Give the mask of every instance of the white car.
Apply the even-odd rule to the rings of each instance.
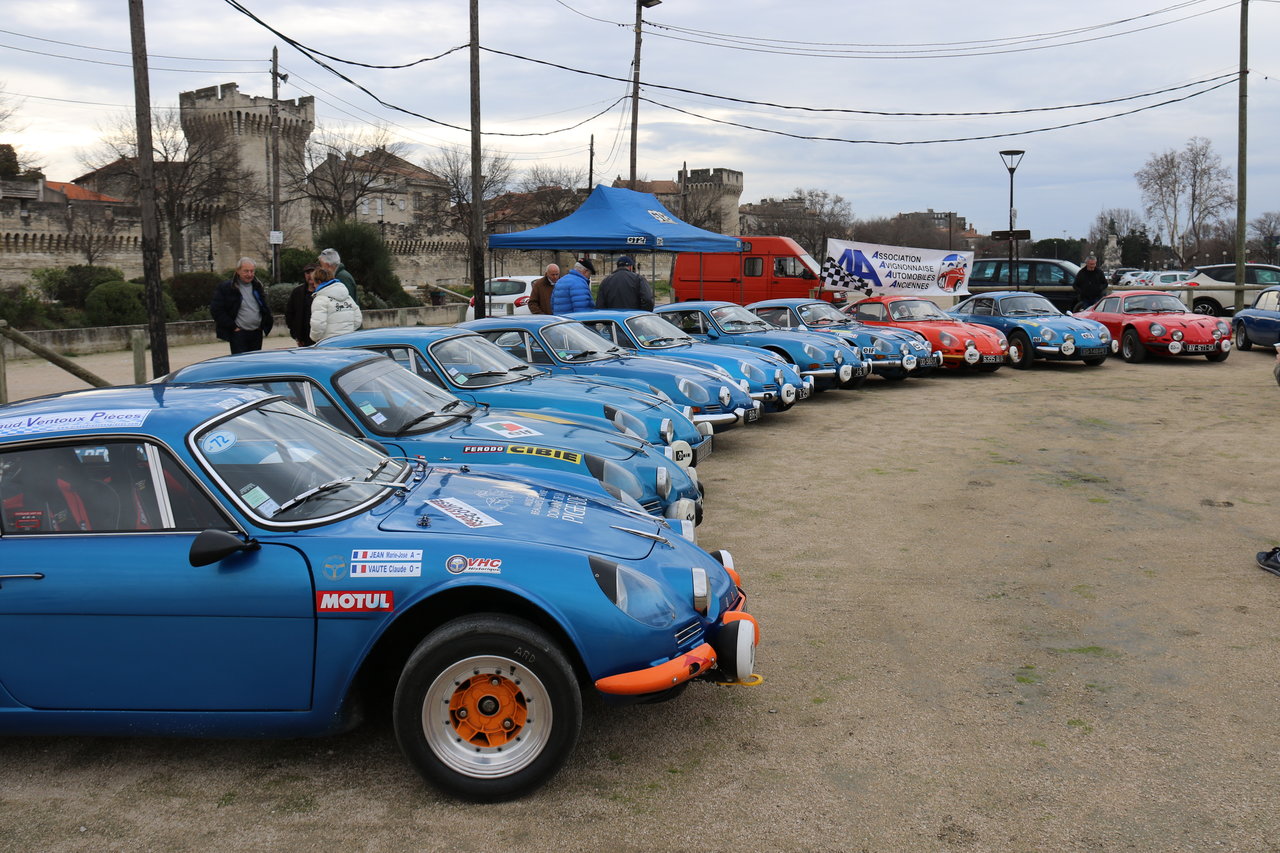
[[[531,313],[528,305],[532,292],[532,283],[540,277],[536,275],[506,276],[487,279],[485,283],[486,303],[486,316],[526,315]],[[475,319],[475,296],[470,301],[464,319],[468,321]]]
[[[1199,289],[1184,292],[1184,302],[1189,298],[1191,307],[1196,313],[1223,316],[1235,312],[1236,291],[1217,289],[1223,286],[1236,286],[1234,263],[1199,266],[1195,268],[1191,277],[1184,283]],[[1243,305],[1249,307],[1257,296],[1256,291],[1268,286],[1280,284],[1280,266],[1260,263],[1246,263],[1246,278],[1244,284],[1256,286],[1243,291]]]

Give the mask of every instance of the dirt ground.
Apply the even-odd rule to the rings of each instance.
[[[1254,553],[1280,543],[1280,464],[1269,427],[1279,399],[1270,354],[1253,350],[1216,365],[1199,358],[1086,368],[1072,364],[889,383],[874,379],[857,392],[833,392],[759,425],[725,434],[701,470],[708,492],[701,544],[733,550],[762,628],[758,687],[695,685],[674,702],[618,710],[590,705],[577,751],[551,784],[524,800],[490,807],[458,803],[424,787],[400,756],[385,722],[331,739],[263,742],[92,738],[0,739],[0,849],[16,851],[195,850],[677,850],[1256,851],[1280,849],[1280,727],[1277,723],[1280,579],[1255,568]],[[10,390],[16,398],[35,369],[10,362]],[[33,377],[36,391],[54,390],[48,378]]]

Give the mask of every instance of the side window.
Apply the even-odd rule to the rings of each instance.
[[[1095,310],[1101,313],[1118,313],[1119,309],[1119,297],[1109,297],[1102,300]]]
[[[1062,285],[1067,284],[1065,271],[1061,268],[1055,265],[1040,263],[1042,264],[1035,264],[1035,274],[1037,283],[1048,285]]]
[[[742,265],[743,273],[744,277],[758,277],[762,276],[764,267],[762,258],[758,257],[744,257]]]
[[[481,334],[511,355],[523,361],[528,361],[525,338],[522,333],[515,331],[488,331]]]
[[[972,314],[986,316],[991,316],[995,314],[994,302],[990,299],[978,299],[973,301],[971,311]]]
[[[378,347],[370,349],[388,356],[400,366],[412,372],[414,368],[414,360],[413,349],[406,347]]]
[[[794,324],[790,311],[784,307],[758,309],[755,313],[762,319],[774,325],[786,328],[791,328]]]
[[[880,303],[865,303],[857,306],[856,313],[856,319],[866,321],[881,321],[885,319],[885,306]]]
[[[1267,268],[1254,268],[1256,283],[1264,285],[1271,285],[1280,284],[1280,272]]]
[[[533,364],[553,364],[554,360],[546,351],[542,345],[533,336],[528,336],[526,340],[528,355],[527,359],[522,356],[517,356]]]
[[[189,476],[160,449],[137,441],[119,440],[11,451],[0,455],[0,529],[6,535],[57,533],[132,532],[226,526],[225,519]]]
[[[1031,272],[1031,265],[1026,262],[1015,262],[1014,267],[1015,283],[1024,284],[1028,283]]]
[[[997,267],[998,261],[985,260],[976,262],[973,267],[972,280],[991,281],[996,280]]]
[[[1260,294],[1254,307],[1259,309],[1275,311],[1280,305],[1280,292],[1274,291],[1268,291]]]
[[[244,384],[283,396],[291,403],[318,417],[330,425],[350,435],[360,436],[362,434],[332,400],[325,391],[312,383],[302,380],[275,380],[273,381],[249,382],[236,383]]]
[[[586,324],[588,328],[610,343],[619,343],[615,338],[616,332],[615,324],[605,321]],[[630,345],[624,339],[623,345]]]
[[[696,311],[691,311],[687,312],[676,312],[664,313],[664,316],[671,322],[676,325],[683,331],[689,334],[702,334],[704,330],[701,313]]]

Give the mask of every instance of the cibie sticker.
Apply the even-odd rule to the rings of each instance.
[[[519,438],[542,435],[542,433],[527,426],[512,421],[482,421],[475,424],[490,431],[508,438]]]
[[[202,438],[200,442],[201,450],[207,455],[212,455],[228,449],[236,444],[237,440],[235,433],[229,430],[217,430]]]
[[[41,433],[73,431],[88,428],[115,427],[132,428],[142,426],[151,411],[146,409],[130,409],[126,410],[85,410],[4,418],[0,418],[0,435],[15,436]]]
[[[482,573],[499,574],[503,561],[499,558],[468,557],[464,555],[452,555],[446,561],[446,570],[452,574],[473,573]]]
[[[394,596],[392,591],[358,592],[316,591],[316,611],[321,612],[373,612],[390,611],[394,609]]]
[[[366,578],[407,577],[421,577],[422,550],[386,549],[358,549],[351,552],[350,575],[352,579]]]
[[[582,460],[582,454],[574,452],[551,448],[523,445],[513,445],[507,448],[507,452],[512,454],[554,459],[572,464],[580,464]]]
[[[472,529],[497,526],[502,526],[502,523],[464,502],[454,498],[440,498],[427,500],[427,504],[437,509],[467,527]]]

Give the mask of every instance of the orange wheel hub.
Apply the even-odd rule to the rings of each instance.
[[[527,701],[518,682],[497,673],[480,673],[458,683],[450,699],[450,715],[454,729],[459,737],[477,747],[500,747],[517,738],[524,727],[528,716]]]

